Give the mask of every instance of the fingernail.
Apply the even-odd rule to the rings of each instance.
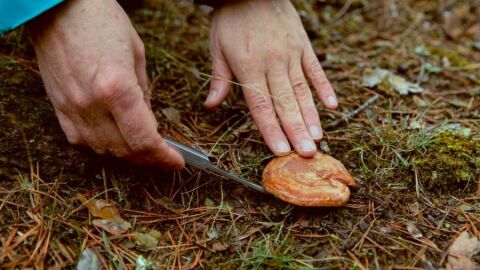
[[[208,104],[214,102],[216,98],[218,95],[218,90],[214,89],[210,90],[206,100],[205,103]]]
[[[337,106],[338,103],[336,98],[333,96],[331,95],[327,97],[327,101],[330,106]]]
[[[289,144],[286,143],[282,141],[278,142],[277,142],[275,146],[277,151],[281,153],[286,153],[291,151],[291,149],[289,145]]]
[[[300,146],[301,150],[306,152],[315,151],[316,149],[316,147],[314,143],[310,141],[303,141]]]
[[[309,132],[312,137],[312,138],[316,139],[320,139],[322,135],[321,130],[318,126],[312,125],[313,126],[309,126],[309,129],[308,127]]]

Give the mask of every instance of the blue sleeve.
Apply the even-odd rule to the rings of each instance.
[[[50,9],[56,5],[62,2],[62,0],[0,0],[0,35],[21,25],[33,18]]]

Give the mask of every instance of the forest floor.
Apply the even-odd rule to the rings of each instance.
[[[295,207],[227,180],[191,168],[175,173],[140,167],[68,144],[45,93],[31,45],[23,27],[0,38],[0,268],[50,267],[55,268],[102,265],[107,268],[138,269],[172,268],[263,269],[434,269],[480,263],[478,236],[480,227],[480,195],[477,191],[480,173],[480,20],[480,1],[425,1],[299,0],[295,3],[321,62],[339,97],[340,109],[333,111],[317,107],[326,130],[322,150],[342,161],[359,183],[346,207],[314,209]],[[153,108],[160,123],[159,132],[210,152],[212,159],[222,167],[260,184],[263,168],[272,156],[253,123],[239,89],[235,89],[218,109],[210,111],[201,106],[208,90],[210,63],[208,48],[209,15],[205,9],[193,6],[190,1],[151,1],[130,16],[146,47]],[[346,116],[376,94],[380,98],[352,117]],[[467,242],[474,246],[454,255],[452,245],[467,247]],[[419,92],[402,95],[397,91],[403,89]]]

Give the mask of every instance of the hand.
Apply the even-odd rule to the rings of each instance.
[[[242,86],[245,98],[254,120],[269,147],[275,154],[280,155],[290,151],[289,140],[299,154],[305,157],[312,157],[316,152],[315,140],[321,140],[322,132],[319,118],[306,77],[310,79],[324,106],[334,110],[338,105],[336,97],[313,50],[296,10],[288,0],[242,0],[231,1],[215,11],[211,27],[210,44],[212,59],[212,80],[209,94],[205,103],[206,107],[215,107],[223,101],[231,87],[233,74]]]
[[[64,3],[58,10],[44,15],[32,23],[31,31],[38,63],[47,92],[57,115],[61,126],[70,143],[87,145],[100,154],[109,153],[118,157],[149,165],[157,165],[173,169],[181,169],[185,164],[180,154],[170,148],[157,132],[157,122],[150,107],[148,82],[145,65],[145,56],[143,44],[131,24],[127,16],[115,0],[71,0]]]

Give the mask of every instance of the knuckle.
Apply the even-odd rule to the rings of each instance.
[[[252,105],[252,109],[257,113],[261,115],[272,113],[272,107],[266,96],[259,95],[254,101]]]
[[[305,99],[309,97],[310,95],[310,91],[308,85],[304,80],[298,79],[297,80],[293,80],[292,86],[297,98],[301,99]]]
[[[278,105],[277,108],[282,111],[285,112],[295,112],[298,110],[296,97],[292,94],[290,89],[286,89],[275,96],[276,104]]]
[[[82,111],[88,110],[91,106],[93,102],[87,91],[79,86],[73,79],[67,77],[65,80],[66,86],[65,93],[68,93],[64,96],[58,95],[54,95],[52,101],[57,110],[65,114],[67,114],[73,110],[77,110]]]
[[[283,63],[287,61],[285,50],[275,48],[271,50],[266,54],[266,59],[269,63],[274,64]]]
[[[303,39],[294,37],[296,38],[293,38],[289,39],[288,46],[291,50],[294,50],[299,51],[303,49],[305,44],[303,40]]]
[[[300,122],[292,122],[294,123],[290,123],[288,126],[291,134],[295,136],[299,135],[303,135],[308,132],[307,131],[305,126],[304,123]]]
[[[145,57],[146,53],[146,49],[144,44],[140,39],[137,43],[136,48],[137,52],[140,57]]]
[[[75,92],[72,96],[70,101],[73,106],[80,111],[86,111],[90,109],[94,103],[92,99],[83,93],[81,92]],[[68,110],[67,108],[63,108],[64,110]]]
[[[250,54],[245,53],[245,54],[240,55],[239,62],[241,66],[247,66],[252,64],[256,61],[254,57],[250,56],[252,55]]]
[[[287,89],[282,91],[276,95],[278,101],[283,104],[290,104],[288,103],[296,102],[296,99],[294,95],[292,94],[290,89]]]
[[[132,143],[130,147],[131,147],[132,152],[139,154],[143,153],[147,153],[152,151],[154,147],[154,142],[150,140],[144,139],[142,140],[140,140],[137,142]]]
[[[279,131],[281,132],[277,121],[272,119],[269,119],[269,121],[265,123],[264,123],[262,128],[267,132],[272,133]]]
[[[83,142],[82,141],[79,135],[77,134],[75,134],[71,133],[73,134],[68,134],[67,137],[67,141],[71,144],[75,145],[79,145]]]
[[[96,146],[92,145],[91,147],[94,151],[97,154],[102,155],[106,154],[106,150],[103,148]]]
[[[122,74],[118,73],[117,74],[113,74],[109,76],[103,77],[97,80],[95,89],[99,99],[103,102],[109,104],[117,100],[122,98],[125,94],[125,85],[127,85],[125,78]]]
[[[119,158],[123,159],[128,157],[128,151],[127,151],[124,149],[112,148],[111,150],[110,148],[110,153],[114,156],[118,158]]]

